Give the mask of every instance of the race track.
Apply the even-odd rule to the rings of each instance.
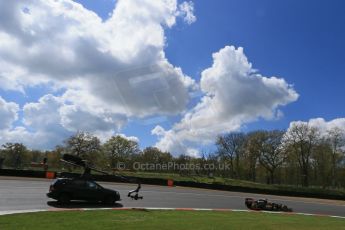
[[[180,187],[168,187],[162,186],[142,185],[142,190],[141,194],[145,199],[137,201],[129,199],[126,195],[128,191],[136,188],[135,184],[127,184],[100,182],[102,186],[120,191],[122,200],[118,206],[129,207],[153,207],[176,208],[200,208],[223,209],[246,209],[244,202],[244,198],[248,197],[259,198],[266,198],[274,202],[284,203],[290,207],[296,212],[341,216],[345,216],[345,201],[339,201],[308,198],[302,198],[255,194],[212,190]],[[61,208],[56,202],[46,197],[51,180],[45,179],[22,178],[6,177],[0,177],[0,211],[25,210],[36,209]],[[102,204],[94,204],[78,202],[62,208],[93,208],[102,207]]]

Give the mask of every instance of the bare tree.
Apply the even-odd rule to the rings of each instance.
[[[242,152],[245,139],[245,135],[242,133],[229,133],[218,137],[216,142],[218,154],[221,157],[229,161],[230,165],[230,175],[233,177],[238,177],[239,174],[238,169],[239,171],[239,166],[240,156]],[[236,163],[236,171],[234,166]]]
[[[260,154],[260,148],[262,140],[262,131],[254,131],[247,134],[245,139],[244,154],[244,160],[248,166],[248,171],[250,180],[254,181],[255,183],[256,179],[258,161]]]
[[[282,145],[282,140],[285,133],[284,131],[274,130],[272,131],[263,131],[260,136],[261,144],[262,145],[258,146],[260,152],[259,159],[260,164],[269,172],[269,179],[268,183],[275,183],[275,173],[277,168],[282,165],[286,158],[286,153],[283,148]]]
[[[65,152],[84,158],[91,162],[95,160],[95,156],[100,150],[101,144],[100,146],[100,141],[97,137],[92,135],[92,134],[85,132],[79,132],[72,136],[66,140],[65,141],[65,147],[64,145]]]

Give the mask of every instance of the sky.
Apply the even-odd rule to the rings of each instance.
[[[78,131],[85,131],[95,134],[103,141],[113,135],[120,135],[139,142],[141,147],[154,146],[177,155],[182,154],[198,156],[201,152],[211,150],[217,135],[229,132],[247,132],[258,129],[287,129],[295,122],[301,121],[327,129],[334,127],[345,128],[345,43],[345,2],[340,0],[329,1],[219,0],[188,1],[166,0],[98,0],[58,1],[46,0],[10,1],[0,0],[0,144],[8,142],[21,142],[33,149],[51,149]]]

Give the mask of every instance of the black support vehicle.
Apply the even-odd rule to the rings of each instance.
[[[111,205],[120,200],[120,195],[118,191],[113,190],[105,188],[98,184],[92,180],[88,180],[81,178],[57,178],[50,186],[49,193],[47,193],[47,196],[58,201],[59,203],[64,204],[68,203],[73,200],[79,200],[97,202],[103,202],[107,204]]]
[[[92,201],[102,202],[106,204],[111,205],[120,200],[120,195],[118,191],[113,190],[105,188],[100,185],[94,181],[90,171],[95,171],[99,173],[108,174],[108,173],[95,168],[89,166],[88,162],[77,156],[72,155],[68,154],[64,154],[60,161],[67,164],[77,167],[82,167],[85,171],[79,176],[75,176],[64,178],[59,178],[53,181],[53,182],[50,186],[49,191],[47,194],[48,197],[57,200],[59,203],[64,204],[68,203],[73,200]],[[144,198],[138,194],[141,188],[141,184],[138,182],[137,188],[133,190],[129,191],[127,196],[135,200],[142,199]],[[133,182],[132,180],[126,177],[118,175],[117,176],[113,175],[114,179],[115,177],[127,182]]]

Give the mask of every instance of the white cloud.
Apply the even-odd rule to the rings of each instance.
[[[187,23],[195,19],[190,2],[181,9],[176,0],[118,0],[113,12],[108,20],[102,20],[97,14],[70,0],[42,0],[10,1],[0,0],[0,88],[7,90],[17,90],[25,93],[26,88],[41,85],[65,92],[60,96],[45,95],[36,103],[30,103],[24,106],[24,123],[26,127],[15,127],[2,133],[2,139],[10,140],[17,135],[17,141],[32,142],[36,141],[32,136],[45,136],[50,144],[56,143],[67,133],[78,130],[92,131],[102,136],[108,136],[119,130],[126,122],[129,117],[142,117],[160,114],[167,115],[178,114],[185,110],[189,99],[189,90],[196,87],[194,80],[184,74],[181,69],[170,64],[164,54],[165,40],[164,30],[175,25],[177,17],[184,17]]]
[[[19,108],[18,104],[17,104],[13,102],[9,102],[5,101],[0,95],[0,131],[6,129],[10,128],[12,124],[16,119],[17,121]]]
[[[11,125],[17,117],[18,106],[13,103],[7,103],[7,107],[13,107],[13,113],[6,126],[2,131],[0,143],[11,142],[21,142],[33,149],[52,149],[58,144],[62,144],[63,140],[74,134],[78,131],[86,131],[91,133],[100,138],[104,142],[113,135],[120,135],[128,139],[139,142],[139,139],[133,136],[127,137],[123,134],[118,134],[115,132],[119,129],[115,125],[122,119],[113,117],[114,115],[110,113],[109,117],[102,113],[96,114],[91,114],[74,105],[68,105],[62,98],[51,95],[45,95],[35,103],[28,103],[23,107],[24,119],[23,123],[27,127],[22,126],[11,128]],[[0,108],[3,108],[1,99],[0,101]],[[26,128],[30,126],[30,131]],[[5,121],[5,117],[1,120]]]
[[[177,153],[197,154],[196,144],[209,144],[217,134],[239,129],[244,123],[252,121],[260,117],[271,119],[280,113],[276,108],[296,100],[298,95],[284,79],[262,76],[256,73],[243,53],[242,48],[226,47],[213,55],[214,62],[212,66],[202,72],[200,87],[204,95],[195,107],[186,112],[190,91],[199,87],[194,80],[184,74],[180,68],[172,65],[166,58],[164,50],[166,44],[164,31],[175,25],[177,17],[182,17],[185,22],[190,24],[196,21],[193,2],[184,2],[178,5],[176,0],[118,0],[111,16],[106,20],[102,20],[97,14],[70,0],[38,0],[12,1],[0,0],[0,89],[17,90],[23,92],[29,87],[40,85],[62,91],[61,96],[45,95],[37,102],[29,103],[23,107],[24,115],[24,126],[10,127],[17,118],[18,109],[10,115],[11,119],[1,121],[5,130],[0,134],[1,142],[9,140],[22,141],[30,147],[47,148],[59,143],[65,137],[76,131],[91,131],[103,139],[119,132],[131,117],[141,118],[156,115],[174,115],[184,113],[183,119],[167,131],[158,126],[151,132],[160,137],[157,147]]]
[[[24,124],[32,128],[37,129],[49,130],[54,129],[56,125],[61,125],[60,118],[59,109],[63,104],[62,100],[52,95],[46,95],[40,98],[38,102],[34,103],[29,103],[25,104],[23,108],[24,114]]]
[[[65,105],[60,110],[61,119],[61,123],[63,127],[70,131],[74,132],[81,131],[87,131],[93,133],[99,131],[103,131],[118,130],[122,125],[127,122],[126,117],[117,116],[113,114],[93,114],[78,107],[74,105]]]
[[[60,107],[64,105],[61,99],[52,95],[45,95],[44,97],[40,98],[38,102],[34,103],[27,103],[23,108],[23,112],[24,116],[23,123],[26,126],[18,126],[13,128],[9,128],[3,131],[0,142],[22,142],[30,148],[35,149],[49,149],[54,148],[56,144],[61,144],[63,140],[73,134],[63,127],[61,123],[61,117],[59,111]]]
[[[14,75],[12,84],[6,87],[13,89],[21,83],[23,88],[30,82],[34,84],[52,82],[62,88],[72,89],[83,94],[90,94],[101,103],[106,102],[109,107],[114,107],[122,113],[131,116],[145,116],[155,114],[176,114],[184,110],[189,98],[187,89],[194,84],[192,79],[184,75],[180,69],[171,65],[165,57],[164,48],[165,44],[164,27],[170,27],[174,25],[177,11],[176,1],[172,0],[151,1],[125,0],[118,1],[112,15],[108,20],[104,21],[94,13],[69,0],[55,1],[51,0],[39,1],[29,0],[27,1],[1,2],[0,13],[4,18],[0,22],[0,62],[7,62],[11,68],[2,78],[8,80],[8,75]],[[141,77],[141,81],[135,80]]]
[[[191,152],[195,155],[195,148],[199,145],[212,143],[217,135],[226,132],[234,131],[240,129],[243,124],[253,121],[261,117],[267,119],[274,119],[276,114],[282,114],[276,110],[277,108],[297,100],[298,95],[291,86],[284,79],[275,77],[263,77],[254,70],[244,54],[242,48],[237,49],[232,46],[226,46],[218,52],[213,54],[213,65],[202,72],[200,84],[204,95],[196,106],[186,113],[180,122],[176,123],[171,130],[164,130],[162,127],[158,126],[151,132],[160,138],[156,146],[164,150],[179,154]]]
[[[345,137],[345,118],[338,118],[328,121],[327,121],[323,118],[314,118],[307,121],[295,121],[291,122],[289,128],[293,127],[295,125],[302,124],[306,124],[310,126],[310,127],[314,127],[317,128],[321,135],[322,136],[326,136],[329,132],[330,131],[336,128],[340,130],[344,135]]]
[[[191,1],[187,2],[184,2],[179,5],[179,10],[178,14],[183,17],[184,21],[189,24],[191,24],[195,22],[196,20],[196,18],[194,14],[194,3]]]
[[[29,103],[24,106],[23,110],[25,119],[24,122],[25,126],[18,126],[14,127],[13,125],[14,119],[7,128],[1,131],[0,139],[0,143],[13,142],[18,142],[23,143],[30,148],[35,149],[50,149],[61,143],[64,138],[72,134],[66,130],[60,123],[60,118],[58,110],[62,103],[58,98],[51,95],[47,95],[42,98],[36,103]],[[30,129],[26,128],[30,126]]]
[[[118,133],[113,136],[120,136],[128,140],[133,141],[139,143],[140,141],[138,137],[134,136],[125,136],[127,135],[120,133]]]

